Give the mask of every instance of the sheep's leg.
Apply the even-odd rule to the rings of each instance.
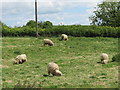
[[[51,74],[54,76],[55,76],[55,74]]]
[[[109,62],[106,60],[104,60],[104,64],[107,64]]]
[[[64,40],[64,37],[62,36],[61,40]]]
[[[25,59],[25,62],[27,62],[27,59]]]
[[[50,75],[50,71],[48,71],[48,75]]]
[[[56,70],[51,74],[54,76],[56,76]]]
[[[101,63],[104,64],[105,64],[103,59],[102,61],[101,59]]]
[[[23,60],[19,60],[19,64],[22,64],[23,62]]]
[[[49,44],[49,46],[53,46],[53,44]]]
[[[47,43],[42,44],[45,46],[46,44]]]
[[[101,63],[104,64],[104,60],[102,59],[101,58]]]
[[[19,64],[18,60],[16,63],[17,64]]]

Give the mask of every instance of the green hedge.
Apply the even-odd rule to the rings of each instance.
[[[53,26],[52,28],[42,29],[40,28],[38,29],[40,37],[41,36],[57,36],[63,33],[71,36],[80,37],[98,37],[96,36],[103,37],[119,37],[120,35],[120,27],[116,27],[100,26],[90,26],[74,25],[64,25],[60,26]],[[3,27],[2,34],[2,36],[34,36],[36,35],[36,31],[35,28],[30,28],[32,27],[24,26],[26,27],[21,27],[13,28]]]
[[[62,25],[64,26],[55,26],[51,29],[47,29],[44,31],[44,35],[51,36],[57,36],[63,33],[71,36],[82,37],[98,37],[96,36],[103,37],[119,37],[120,33],[120,27],[115,27],[101,26],[86,26],[76,25],[66,26]]]
[[[23,36],[21,37],[26,36],[36,36],[36,29],[35,28],[27,27],[29,26],[23,27],[22,27],[17,28],[19,27],[15,28],[4,27],[3,25],[2,32],[2,36]],[[45,30],[40,28],[38,30],[39,32]]]

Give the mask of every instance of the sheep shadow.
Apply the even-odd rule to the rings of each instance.
[[[47,74],[43,74],[43,77],[54,77]]]
[[[51,75],[45,74],[43,74],[43,77],[56,77]]]
[[[105,64],[103,63],[99,61],[99,62],[96,63],[100,64]]]
[[[112,57],[112,61],[110,62],[120,62],[120,54],[117,54]]]
[[[96,62],[100,64],[101,64],[100,60],[99,62]]]
[[[62,39],[58,39],[58,41],[64,41]]]

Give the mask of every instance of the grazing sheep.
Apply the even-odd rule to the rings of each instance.
[[[43,40],[44,44],[45,47],[45,45],[54,46],[54,43],[49,39],[45,39]]]
[[[27,61],[27,57],[26,54],[23,54],[19,55],[15,58],[14,63],[15,64],[22,64],[22,63]]]
[[[101,62],[103,64],[107,64],[108,62],[108,58],[109,60],[108,54],[104,53],[103,52],[100,56]]]
[[[59,66],[55,63],[54,62],[50,62],[48,65],[48,72],[49,76],[51,74],[54,76],[61,76],[62,74],[59,70]]]
[[[61,36],[61,40],[68,40],[68,36],[66,34],[62,34]]]

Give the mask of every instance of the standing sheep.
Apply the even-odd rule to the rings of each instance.
[[[51,74],[54,76],[61,76],[62,74],[59,70],[59,66],[55,63],[54,62],[50,62],[49,64],[48,62],[48,72],[49,76]]]
[[[19,55],[15,58],[14,63],[15,64],[22,64],[22,63],[27,61],[27,57],[26,54],[23,54]]]
[[[68,40],[68,36],[66,34],[62,34],[61,36],[61,40]]]
[[[45,45],[54,46],[54,43],[49,39],[45,39],[43,40],[44,44],[45,47]]]
[[[103,64],[107,64],[108,62],[108,58],[109,60],[108,54],[104,53],[103,52],[100,56],[101,62]]]

